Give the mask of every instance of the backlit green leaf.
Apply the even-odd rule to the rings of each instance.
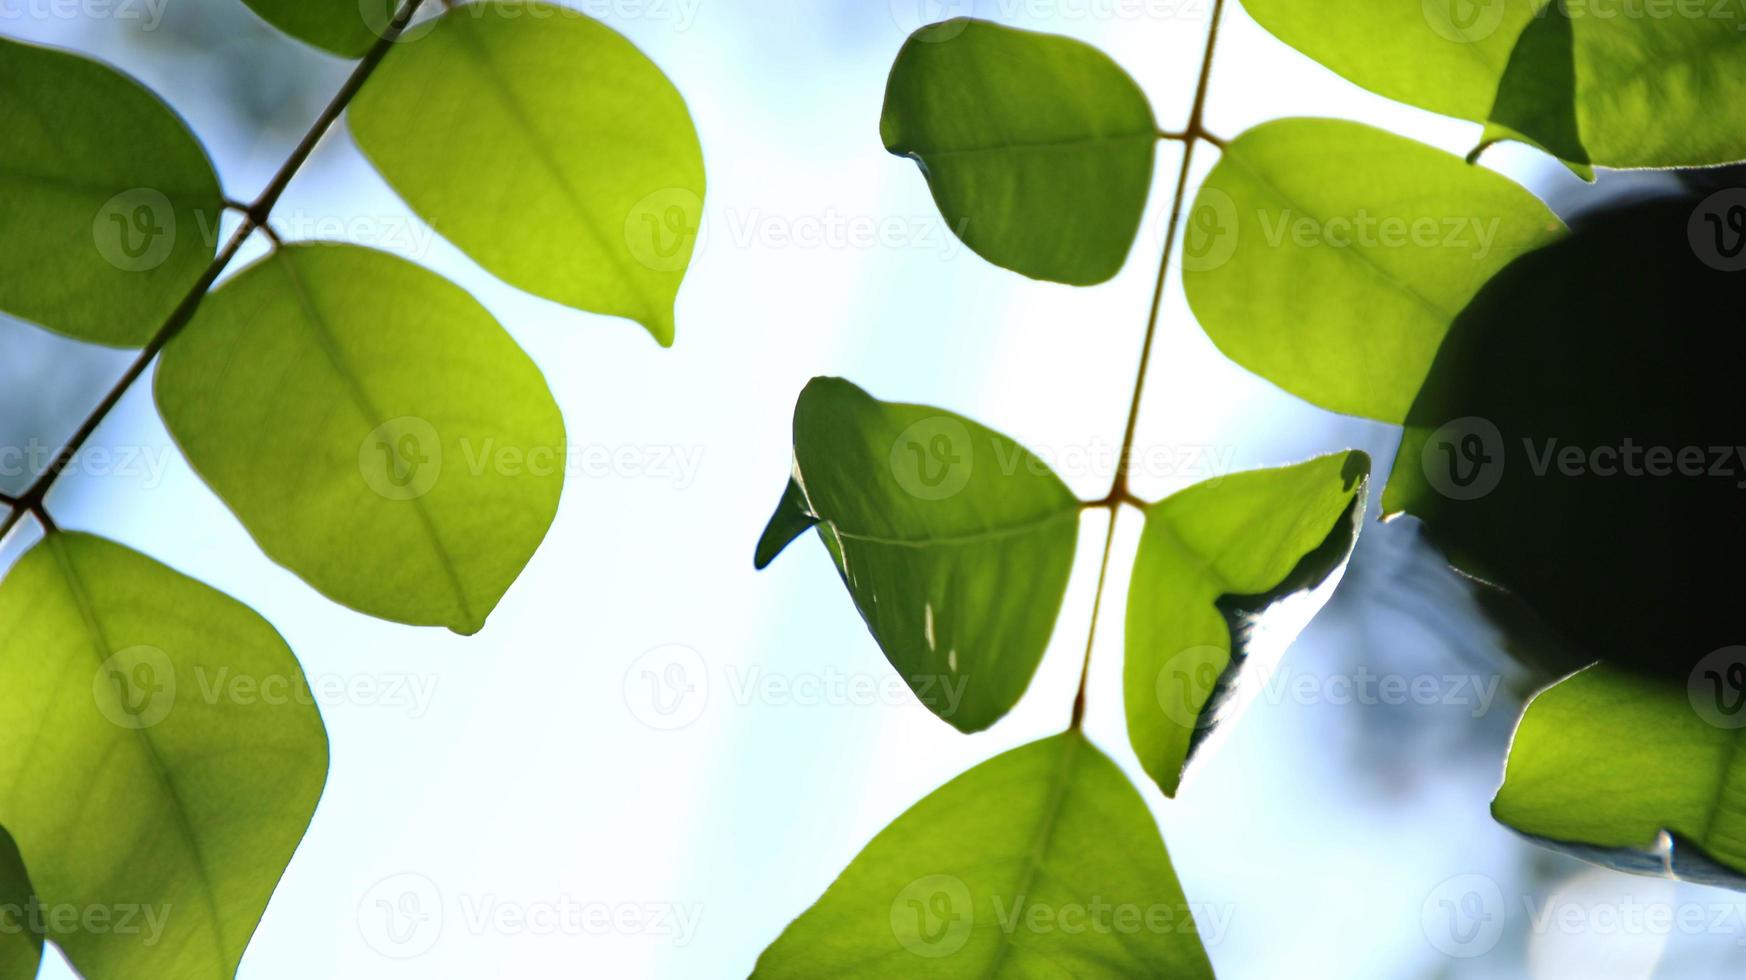
[[[1139,227],[1152,176],[1157,127],[1146,97],[1130,76],[1104,54],[1077,40],[1003,27],[981,20],[957,19],[921,28],[904,44],[890,73],[881,120],[881,136],[888,151],[917,160],[945,220],[969,247],[990,262],[1035,278],[1086,286],[1109,279],[1121,268]]]
[[[961,416],[926,406],[880,402],[841,378],[818,378],[806,385],[794,413],[794,476],[757,555],[764,564],[808,526],[815,523],[873,637],[922,702],[960,731],[978,731],[1002,717],[1023,694],[1048,643],[1071,569],[1081,504],[1043,462],[1010,439]]]
[[[1543,0],[1336,0],[1312,5],[1286,0],[1245,0],[1245,7],[1267,30],[1345,77],[1384,96],[1460,118],[1489,123],[1486,138],[1519,138],[1548,150],[1582,170],[1589,164],[1620,168],[1712,165],[1746,159],[1746,132],[1717,107],[1738,104],[1746,95],[1746,46],[1739,43],[1746,13],[1739,5],[1696,2],[1654,4]]]
[[[4,829],[0,829],[0,927],[0,970],[0,978],[7,980],[30,980],[38,975],[42,953],[42,934],[31,917],[32,911],[40,907],[37,903],[27,870],[12,838]]]
[[[666,347],[674,340],[674,302],[700,229],[705,181],[701,150],[685,101],[658,68],[618,33],[574,10],[538,2],[467,3],[443,14],[428,31],[392,50],[349,109],[349,123],[360,147],[413,210],[485,268],[514,286],[576,308],[638,320]]]
[[[0,38],[0,223],[0,310],[72,337],[115,346],[142,346],[193,286],[214,256],[222,203],[218,181],[202,148],[175,113],[147,89],[112,69],[79,56]]]
[[[386,619],[475,633],[538,546],[556,511],[566,460],[562,419],[538,368],[478,303],[452,283],[393,255],[352,246],[307,244],[282,248],[230,280],[207,299],[193,323],[168,346],[156,376],[156,398],[169,430],[196,470],[242,521],[265,552],[335,601]]]
[[[260,17],[287,34],[340,56],[350,58],[361,57],[376,41],[395,13],[396,0],[244,0]]]
[[[1527,707],[1512,741],[1504,781],[1492,806],[1494,817],[1517,830],[1619,870],[1681,878],[1746,890],[1746,812],[1739,803],[1746,795],[1746,754],[1739,751],[1746,721],[1740,698],[1746,695],[1746,648],[1738,648],[1694,672],[1688,685],[1645,677],[1603,665],[1592,666],[1541,692]]]
[[[79,912],[47,919],[48,935],[87,980],[158,977],[182,980],[230,980],[287,863],[307,827],[327,775],[327,740],[300,668],[272,626],[237,602],[128,548],[88,535],[54,533],[24,556],[0,585],[0,722],[11,747],[0,755],[0,821],[12,833],[42,903]]]
[[[1233,141],[1202,186],[1186,225],[1183,254],[1184,286],[1192,308],[1208,335],[1228,357],[1292,393],[1331,410],[1393,422],[1402,421],[1451,322],[1484,283],[1515,257],[1555,239],[1564,227],[1543,203],[1509,179],[1422,144],[1356,123],[1317,119],[1287,119],[1258,126]]]
[[[1292,608],[1277,610],[1288,622],[1268,629],[1269,654],[1277,657],[1319,608],[1321,597],[1293,595],[1322,585],[1348,557],[1359,530],[1368,485],[1369,459],[1361,452],[1327,455],[1293,466],[1235,474],[1194,485],[1148,508],[1130,589],[1126,619],[1125,700],[1130,738],[1145,769],[1169,796],[1175,796],[1188,761],[1216,722],[1223,722],[1274,665],[1244,676],[1253,626],[1276,604],[1292,599]]]
[[[875,837],[812,908],[792,923],[760,958],[753,975],[758,978],[978,978],[984,980],[1053,977],[1092,977],[1197,980],[1213,976],[1193,917],[1145,801],[1111,761],[1075,731],[1016,748],[972,769],[921,800]]]

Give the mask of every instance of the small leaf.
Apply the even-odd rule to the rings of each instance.
[[[890,153],[917,159],[945,221],[970,248],[990,262],[1034,278],[1085,286],[1105,281],[1120,271],[1138,230],[1152,178],[1157,127],[1146,97],[1131,77],[1096,48],[1068,38],[1008,28],[980,20],[957,19],[921,28],[902,47],[890,73],[881,120],[881,137]]]
[[[496,0],[456,6],[429,25],[429,31],[391,51],[349,109],[348,121],[359,146],[413,210],[490,272],[519,288],[586,311],[626,317],[642,323],[664,347],[674,342],[674,302],[700,228],[705,180],[700,145],[684,100],[660,70],[621,35],[576,11],[539,2]]]
[[[233,278],[207,298],[193,323],[167,347],[156,376],[155,395],[169,431],[197,471],[240,519],[266,553],[337,602],[394,621],[476,632],[535,550],[555,514],[566,465],[563,420],[537,367],[480,305],[462,290],[429,271],[391,255],[354,246],[307,244],[281,248]]]
[[[1213,977],[1194,919],[1145,801],[1112,762],[1075,731],[1017,748],[977,766],[938,789],[901,815],[862,850],[819,901],[790,925],[758,961],[753,976],[764,980],[887,977],[971,978],[1096,977],[1194,980]]]
[[[257,15],[288,35],[345,58],[360,58],[379,38],[394,15],[397,0],[244,0]]]
[[[1746,753],[1739,752],[1746,718],[1738,702],[1745,692],[1746,648],[1737,648],[1692,675],[1688,686],[1600,665],[1592,666],[1540,692],[1527,707],[1512,740],[1503,783],[1491,807],[1498,820],[1545,843],[1615,869],[1746,890],[1746,816],[1737,803],[1746,792]]]
[[[1746,523],[1740,519],[1746,448],[1746,333],[1721,326],[1738,321],[1741,307],[1741,227],[1746,218],[1746,192],[1735,188],[1701,201],[1657,200],[1585,217],[1568,238],[1517,260],[1485,286],[1451,327],[1409,415],[1383,501],[1384,513],[1410,512],[1458,569],[1513,594],[1583,663],[1600,660],[1680,677],[1710,652],[1745,638]]]
[[[1746,45],[1739,44],[1740,11],[1712,4],[1667,5],[1660,11],[1538,0],[1426,0],[1422,3],[1344,0],[1308,5],[1289,0],[1244,0],[1245,7],[1267,30],[1348,79],[1381,95],[1459,118],[1488,123],[1487,138],[1519,138],[1557,155],[1591,177],[1587,164],[1619,168],[1708,166],[1746,159],[1746,132],[1716,108],[1746,100]]]
[[[1300,397],[1331,410],[1395,423],[1403,419],[1450,323],[1485,282],[1513,258],[1556,239],[1564,227],[1539,199],[1508,179],[1438,150],[1373,128],[1338,120],[1290,119],[1260,125],[1234,140],[1202,186],[1188,220],[1183,254],[1184,285],[1191,307],[1210,338],[1231,359]]]
[[[4,829],[0,827],[0,913],[8,917],[0,931],[0,978],[7,980],[30,980],[38,975],[42,955],[43,937],[31,915],[39,906],[27,870],[12,838]]]
[[[0,310],[72,337],[113,346],[142,347],[196,283],[214,256],[222,203],[218,180],[204,151],[176,114],[150,91],[115,70],[77,55],[0,39],[0,165]]]
[[[951,725],[967,732],[986,728],[1008,711],[1024,692],[1048,643],[1071,570],[1081,505],[1043,462],[1008,438],[967,419],[935,408],[877,401],[841,378],[816,378],[801,393],[794,416],[794,476],[760,545],[757,559],[765,564],[809,522],[813,522],[878,644],[923,703]]]
[[[1292,466],[1235,474],[1194,485],[1148,508],[1129,593],[1124,682],[1129,735],[1143,766],[1168,796],[1175,796],[1189,761],[1215,723],[1227,720],[1237,692],[1252,689],[1255,676],[1264,684],[1273,662],[1241,679],[1239,672],[1249,665],[1251,634],[1264,613],[1276,605],[1333,580],[1355,544],[1368,486],[1369,458],[1359,451],[1324,456]],[[1288,616],[1292,630],[1267,632],[1268,652],[1277,657],[1307,623],[1325,597],[1310,596]]]
[[[0,821],[12,834],[43,904],[101,911],[104,919],[48,920],[48,934],[87,980],[158,977],[186,980],[229,980],[314,810],[326,778],[328,741],[299,666],[273,627],[238,602],[120,545],[87,535],[54,533],[20,559],[0,588],[0,723],[12,746],[0,756]]]

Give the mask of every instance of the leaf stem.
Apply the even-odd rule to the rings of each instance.
[[[242,205],[226,198],[225,205],[242,211],[243,221],[186,295],[154,333],[132,363],[44,469],[20,496],[5,501],[12,509],[0,523],[0,542],[9,534],[25,513],[32,513],[51,534],[55,527],[44,505],[46,495],[81,447],[168,342],[190,321],[210,289],[254,231],[265,228],[271,211],[315,148],[398,39],[424,0],[406,0],[363,58],[253,204]]]
[[[1215,50],[1225,0],[1214,0],[1199,76],[1188,123],[1183,130],[1183,154],[1174,191],[1161,259],[1156,278],[1137,373],[1111,490],[1105,498],[1092,506],[1108,506],[1110,513],[1079,684],[1072,711],[1069,730],[1077,730],[1082,726],[1092,650],[1102,604],[1109,559],[1122,503],[1138,503],[1129,486],[1129,464],[1136,436],[1139,411],[1154,347],[1161,308],[1197,142],[1203,140],[1221,148],[1224,142],[1205,131],[1203,120]]]

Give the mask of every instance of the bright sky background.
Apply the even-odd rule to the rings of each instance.
[[[792,400],[810,376],[840,373],[882,398],[938,404],[996,426],[1053,460],[1081,496],[1101,496],[1111,474],[1077,460],[1119,441],[1180,147],[1163,143],[1144,231],[1120,277],[1090,290],[1034,282],[987,265],[950,237],[914,165],[884,154],[876,130],[886,72],[907,30],[928,19],[912,0],[570,0],[627,34],[677,81],[699,126],[709,173],[706,235],[679,300],[677,347],[662,351],[637,326],[537,301],[494,280],[415,220],[336,129],[286,195],[274,219],[287,238],[343,238],[394,250],[448,275],[479,297],[545,370],[575,445],[623,455],[619,465],[572,470],[550,536],[482,633],[470,639],[371,620],[331,604],[266,558],[172,449],[141,384],[97,435],[97,444],[143,449],[162,476],[68,479],[50,501],[62,525],[108,535],[241,598],[280,628],[315,683],[352,691],[323,701],[334,760],[324,799],[242,965],[243,978],[743,977],[761,951],[878,829],[929,790],[979,761],[1065,726],[1085,635],[1102,517],[1087,516],[1078,568],[1050,651],[1023,704],[990,732],[966,738],[905,697],[815,700],[812,685],[895,681],[813,537],[802,539],[766,573],[752,572],[752,546],[787,476]],[[1122,525],[1107,615],[1093,663],[1089,732],[1144,788],[1223,978],[1643,978],[1736,976],[1746,937],[1746,905],[1728,893],[1608,874],[1528,846],[1488,817],[1519,690],[1489,707],[1261,699],[1168,802],[1144,778],[1126,746],[1119,701],[1120,610],[1138,522]],[[230,0],[174,0],[161,28],[123,17],[62,19],[43,2],[0,0],[0,32],[88,51],[140,78],[170,101],[206,141],[231,196],[253,197],[349,67],[271,32]],[[1386,471],[1396,432],[1314,410],[1222,359],[1191,321],[1173,272],[1139,446],[1244,469],[1357,446]],[[1408,676],[1496,674],[1495,653],[1456,582],[1414,543],[1411,525],[1371,523],[1339,596],[1283,664],[1327,684],[1360,669]],[[1280,115],[1333,115],[1367,121],[1461,153],[1478,130],[1361,92],[1269,37],[1232,3],[1214,75],[1207,123],[1225,137]],[[1138,78],[1167,128],[1185,119],[1211,0],[977,0],[978,15],[1093,41]],[[0,410],[11,438],[59,441],[127,359],[0,320]],[[1590,913],[1630,901],[1692,903],[1735,916],[1721,934],[1663,936],[1535,928],[1531,914],[1555,891]],[[1503,930],[1485,956],[1455,959],[1438,950],[1438,902],[1472,885],[1472,874],[1496,885]],[[646,672],[687,663],[697,684],[676,731],[651,726]],[[570,905],[610,907],[621,926],[530,935],[497,917]],[[1561,201],[1581,185],[1528,150],[1500,148],[1484,162]],[[388,936],[377,902],[413,894],[428,916],[403,944]],[[895,219],[904,233],[873,245],[807,239]],[[1141,495],[1157,498],[1212,471],[1137,473]]]

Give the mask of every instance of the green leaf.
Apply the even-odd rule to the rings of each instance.
[[[980,20],[957,19],[921,28],[902,47],[890,73],[881,120],[881,137],[891,154],[913,157],[921,167],[944,219],[969,247],[990,262],[1034,278],[1085,286],[1105,281],[1119,272],[1138,230],[1152,178],[1157,126],[1145,95],[1131,77],[1096,48],[1068,38],[1008,28]]]
[[[281,248],[233,278],[208,298],[193,322],[165,350],[154,388],[168,430],[201,476],[240,519],[266,553],[337,602],[394,621],[476,632],[536,549],[555,514],[566,463],[563,420],[537,367],[475,299],[437,275],[389,254],[352,246],[309,244]]]
[[[705,181],[701,150],[685,101],[660,70],[622,36],[572,9],[518,1],[467,3],[443,14],[428,31],[391,52],[349,109],[349,124],[361,149],[414,211],[489,271],[518,288],[580,309],[633,319],[645,326],[664,347],[674,342],[674,302],[700,228]]]
[[[1716,108],[1746,100],[1746,45],[1740,45],[1741,11],[1712,3],[1650,5],[1576,4],[1544,0],[1335,0],[1310,6],[1290,0],[1245,0],[1245,7],[1269,31],[1351,81],[1387,97],[1460,118],[1489,123],[1487,138],[1518,138],[1557,154],[1582,172],[1588,164],[1622,168],[1714,165],[1746,159],[1746,132]]]
[[[113,346],[142,346],[196,283],[213,258],[223,202],[218,181],[202,147],[170,108],[137,82],[101,64],[71,54],[0,39],[0,165],[0,310],[72,337]]]
[[[1740,518],[1746,462],[1746,399],[1739,380],[1746,367],[1746,333],[1720,326],[1738,321],[1741,295],[1739,233],[1746,194],[1736,188],[1703,201],[1659,200],[1586,216],[1566,239],[1517,260],[1488,283],[1455,321],[1408,416],[1382,505],[1387,514],[1410,512],[1456,567],[1523,602],[1582,664],[1600,660],[1680,677],[1702,658],[1745,637],[1746,525]]]
[[[814,906],[791,924],[757,962],[754,978],[957,978],[1121,977],[1190,980],[1213,977],[1196,925],[1146,803],[1115,765],[1077,732],[1069,732],[1004,753],[952,780],[905,812],[869,843]]]
[[[348,58],[360,58],[378,39],[395,12],[396,0],[244,0],[257,15],[288,35],[337,55]]]
[[[1130,738],[1143,765],[1167,796],[1175,796],[1189,761],[1215,723],[1226,721],[1247,662],[1251,630],[1267,610],[1297,593],[1319,587],[1347,559],[1356,540],[1366,497],[1370,464],[1367,455],[1355,451],[1324,456],[1291,466],[1241,473],[1196,484],[1148,508],[1130,589],[1126,619],[1125,700]],[[1290,624],[1300,630],[1320,603],[1316,601]],[[1295,637],[1269,635],[1278,652]]]
[[[1509,179],[1422,144],[1356,123],[1318,119],[1286,119],[1258,126],[1231,142],[1198,194],[1183,240],[1184,287],[1191,307],[1208,335],[1226,356],[1299,397],[1331,410],[1392,422],[1402,421],[1451,322],[1485,282],[1518,255],[1557,239],[1564,227],[1543,203]]]
[[[76,922],[51,916],[47,933],[87,980],[147,977],[230,980],[287,863],[307,827],[326,778],[328,741],[299,666],[273,627],[238,602],[120,545],[83,534],[52,533],[19,561],[0,587],[0,723],[12,745],[0,758],[0,821],[12,834],[43,904],[80,910]]]
[[[1738,675],[1746,666],[1746,648],[1736,648],[1730,657],[1694,674],[1689,687],[1598,664],[1539,693],[1528,706],[1513,737],[1503,783],[1491,807],[1496,819],[1543,842],[1620,870],[1679,878],[1746,890],[1746,813],[1738,804],[1746,790],[1746,754],[1739,751],[1746,719],[1737,700],[1746,690]]]
[[[42,955],[43,937],[30,914],[39,907],[26,867],[14,841],[4,828],[0,828],[0,978],[7,980],[30,980],[38,975]]]
[[[1005,714],[1023,694],[1049,641],[1071,570],[1081,504],[1042,461],[1005,436],[955,414],[919,405],[880,402],[841,378],[816,378],[805,387],[794,413],[794,478],[758,549],[763,564],[813,522],[882,651],[925,705],[953,726],[967,732],[984,729]]]

